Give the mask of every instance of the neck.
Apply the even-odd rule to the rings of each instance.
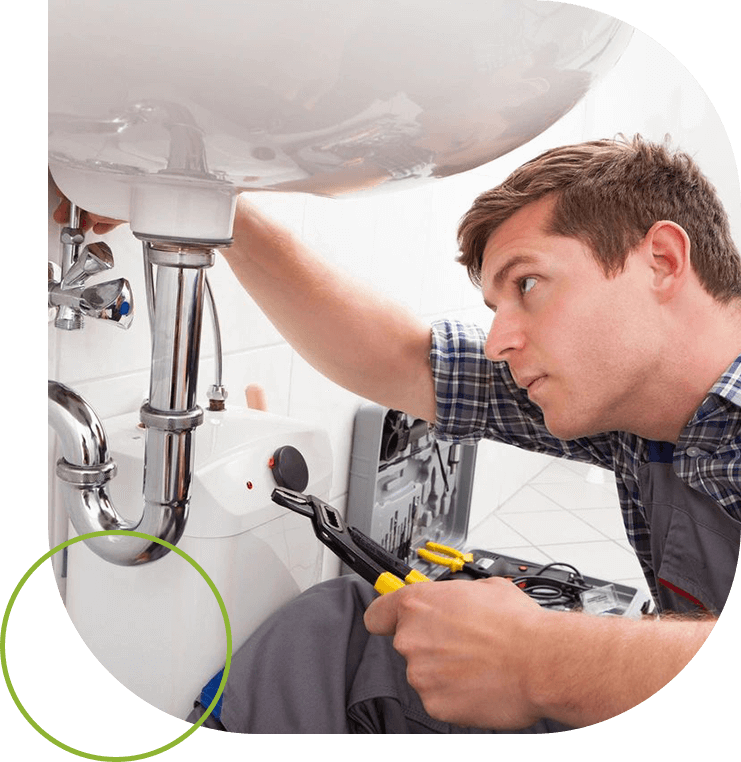
[[[657,361],[648,393],[642,401],[642,419],[639,427],[632,427],[632,432],[648,439],[677,443],[683,431],[719,377],[741,353],[741,306],[738,302],[728,308],[713,302],[709,309],[696,311],[688,322],[679,325],[685,329],[672,333]]]

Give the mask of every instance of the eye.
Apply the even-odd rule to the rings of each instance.
[[[530,292],[537,282],[537,278],[530,276],[522,278],[518,282],[518,287],[521,294],[524,295]]]

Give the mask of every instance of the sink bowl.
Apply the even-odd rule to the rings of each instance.
[[[268,190],[333,195],[410,186],[463,171],[490,161],[533,138],[569,111],[624,50],[633,28],[603,14],[572,5],[534,0],[367,0],[349,3],[345,0],[129,0],[125,3],[93,0],[49,0],[49,166],[57,185],[79,206],[106,216],[130,220],[134,232],[155,236],[217,240],[230,238],[235,195],[244,190]]]

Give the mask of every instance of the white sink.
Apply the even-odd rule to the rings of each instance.
[[[95,0],[49,0],[49,161],[52,175],[63,192],[84,209],[131,221],[133,230],[146,235],[220,240],[230,237],[234,197],[243,189],[298,191],[330,195],[377,188],[393,188],[452,174],[486,163],[531,139],[571,109],[601,74],[615,64],[633,29],[606,15],[571,5],[533,0],[355,0],[128,0],[124,3]]]

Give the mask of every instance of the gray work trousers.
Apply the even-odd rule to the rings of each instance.
[[[368,583],[355,576],[344,576],[312,587],[269,618],[235,653],[232,660],[218,722],[209,717],[204,725],[239,733],[487,733],[496,731],[460,727],[436,720],[427,714],[416,691],[406,681],[406,662],[392,647],[392,638],[368,634],[363,622],[363,613],[376,594]],[[518,733],[561,732],[570,728],[549,720],[543,720]],[[188,720],[194,722],[204,713],[205,708],[197,703]]]

